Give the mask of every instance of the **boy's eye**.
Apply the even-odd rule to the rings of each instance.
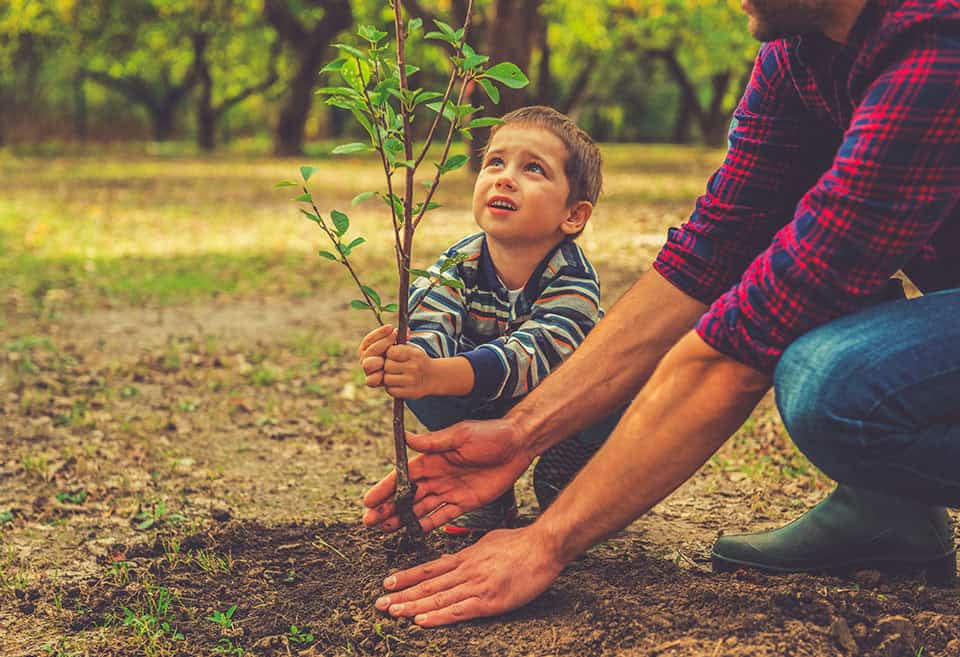
[[[503,160],[499,157],[494,156],[489,158],[486,163],[485,167],[496,166],[503,166]]]
[[[532,171],[541,175],[545,175],[545,170],[541,164],[534,162],[530,162],[526,167],[527,170]]]

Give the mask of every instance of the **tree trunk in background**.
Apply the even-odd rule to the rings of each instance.
[[[199,32],[192,35],[192,39],[194,51],[194,65],[199,87],[199,93],[196,110],[197,116],[197,145],[201,150],[209,152],[214,150],[216,139],[216,113],[212,105],[213,87],[213,82],[206,56],[206,50],[208,43],[208,34]]]
[[[726,96],[733,76],[729,70],[713,76],[711,87],[712,96],[708,109],[702,112],[699,118],[700,130],[704,140],[709,146],[725,146],[731,117],[722,105]]]
[[[298,60],[296,73],[290,83],[290,90],[286,103],[281,110],[275,132],[274,153],[279,156],[292,156],[302,154],[305,128],[313,97],[313,90],[328,47],[338,33],[352,24],[353,17],[349,0],[309,0],[309,4],[325,8],[324,16],[314,28],[308,31],[299,21],[286,0],[264,0],[264,16],[276,30],[281,39],[293,48]]]
[[[192,68],[180,84],[171,84],[167,75],[163,75],[165,84],[161,85],[162,90],[158,91],[147,81],[137,76],[116,77],[104,72],[85,70],[84,75],[88,78],[127,97],[130,101],[141,105],[148,111],[151,120],[153,139],[157,141],[167,141],[173,137],[176,111],[186,95],[193,86],[196,79],[196,71]]]
[[[542,21],[539,11],[543,0],[495,0],[492,19],[487,32],[488,42],[484,54],[489,55],[493,64],[507,61],[515,63],[528,77],[533,45],[541,40],[538,36]],[[478,86],[473,89],[471,104],[485,106],[484,114],[488,116],[501,116],[527,104],[529,98],[525,89],[516,90],[501,88],[501,102],[495,106]],[[489,138],[489,129],[474,130],[470,146],[471,168],[476,171],[481,167],[482,151]]]
[[[677,111],[671,135],[671,142],[678,144],[686,144],[690,142],[690,131],[692,116],[689,97],[681,93],[678,102]]]
[[[88,136],[88,121],[87,100],[85,90],[85,75],[83,71],[80,71],[74,75],[73,84],[73,119],[74,136],[81,141],[85,141]]]

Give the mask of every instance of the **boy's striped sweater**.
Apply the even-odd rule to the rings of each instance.
[[[435,276],[457,279],[463,283],[463,289],[431,284],[429,279],[420,276],[411,286],[409,304],[416,309],[410,320],[410,343],[418,346],[433,358],[463,356],[470,360],[476,379],[471,395],[481,400],[507,399],[525,395],[574,351],[601,317],[599,281],[595,269],[575,242],[564,240],[537,266],[514,304],[510,304],[507,290],[499,280],[488,251],[483,232],[466,237],[449,248],[429,270]],[[458,254],[466,259],[441,274],[440,267],[449,258]]]

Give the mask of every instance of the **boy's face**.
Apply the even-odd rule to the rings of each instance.
[[[549,131],[535,126],[509,125],[500,128],[491,140],[475,184],[473,199],[473,209],[476,222],[491,239],[514,245],[551,247],[558,243],[568,234],[579,232],[583,224],[570,221],[575,207],[583,204],[567,205],[569,186],[564,167],[568,153],[562,141]]]

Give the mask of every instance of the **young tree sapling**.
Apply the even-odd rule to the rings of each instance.
[[[365,45],[335,44],[341,56],[323,68],[321,74],[339,74],[344,85],[320,88],[329,105],[350,111],[370,139],[335,147],[332,154],[377,153],[384,172],[386,192],[364,192],[353,199],[353,205],[376,196],[386,202],[391,219],[398,278],[397,303],[384,304],[378,292],[362,282],[350,260],[352,252],[366,241],[364,237],[345,238],[350,226],[349,216],[335,208],[325,217],[320,212],[307,184],[316,167],[300,167],[301,182],[279,182],[278,187],[299,186],[303,193],[294,200],[307,205],[300,212],[320,227],[335,249],[318,253],[321,258],[343,264],[363,297],[352,301],[352,308],[371,311],[381,326],[384,313],[397,313],[397,344],[407,342],[409,318],[415,308],[408,307],[410,275],[428,277],[431,286],[463,286],[459,281],[442,275],[460,261],[455,255],[441,264],[439,276],[410,266],[415,233],[427,213],[441,206],[432,201],[442,176],[467,164],[468,155],[449,155],[455,137],[471,138],[470,130],[500,124],[499,118],[470,118],[482,108],[463,103],[471,82],[480,86],[494,104],[500,101],[496,83],[515,90],[529,83],[518,67],[508,61],[488,67],[489,57],[479,54],[468,44],[473,2],[469,2],[463,27],[456,29],[441,21],[435,21],[436,30],[425,33],[422,38],[437,41],[449,50],[450,75],[444,92],[411,88],[410,79],[420,69],[406,62],[406,43],[422,32],[422,21],[415,18],[405,21],[402,2],[389,1],[394,17],[394,46],[390,44],[389,34],[366,24],[356,32]],[[393,405],[393,428],[397,474],[396,503],[399,516],[410,536],[418,536],[423,532],[412,509],[417,489],[409,478],[404,425],[404,401],[395,398]],[[415,174],[428,156],[429,150],[445,120],[446,134],[439,161],[435,162],[432,179],[423,183],[422,200],[416,201]],[[423,142],[417,145],[413,128],[417,115],[425,110],[435,114]],[[403,178],[402,190],[395,188],[395,175]]]

